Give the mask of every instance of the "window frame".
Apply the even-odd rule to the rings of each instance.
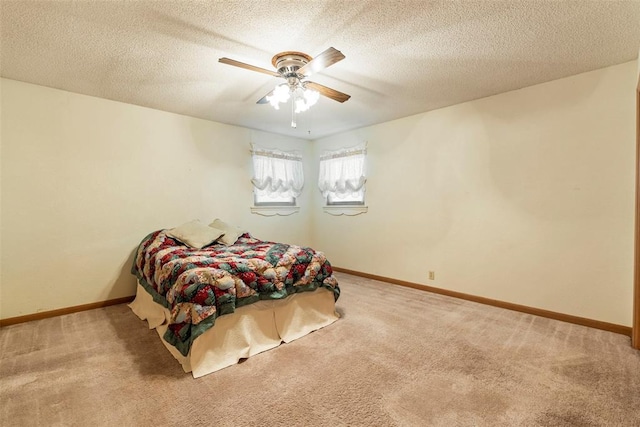
[[[331,199],[334,192],[329,192],[325,200],[325,206],[340,206],[344,207],[351,206],[355,206],[359,207],[365,205],[365,190],[366,189],[362,188],[361,193],[362,195],[361,200],[343,200],[341,201],[338,197],[334,196],[335,200],[332,201]]]

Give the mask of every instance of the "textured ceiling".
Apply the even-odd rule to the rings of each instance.
[[[467,101],[636,59],[640,42],[640,1],[351,1],[128,1],[0,1],[1,25],[0,66],[3,77],[245,127],[311,139]],[[216,62],[222,56],[270,69],[273,54],[293,49],[314,56],[331,46],[341,51],[347,58],[313,76],[312,80],[353,96],[344,105],[326,98],[298,118],[298,129],[290,128],[290,108],[278,110],[254,103],[282,80]]]

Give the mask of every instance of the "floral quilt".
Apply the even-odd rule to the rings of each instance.
[[[194,339],[213,326],[218,316],[234,312],[237,307],[266,299],[281,299],[297,292],[312,291],[321,286],[332,291],[337,301],[340,293],[338,283],[332,275],[332,268],[322,252],[317,252],[310,248],[258,240],[246,233],[232,246],[216,244],[200,249],[193,249],[167,235],[165,229],[148,234],[139,245],[132,269],[140,284],[153,296],[154,300],[168,308],[172,314],[164,338],[186,356]]]

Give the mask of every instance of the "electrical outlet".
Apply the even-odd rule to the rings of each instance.
[[[435,280],[435,272],[433,271],[429,271],[428,276],[429,280]]]

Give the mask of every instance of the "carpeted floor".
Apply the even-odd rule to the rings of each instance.
[[[116,306],[0,328],[0,426],[56,425],[95,426],[418,426],[640,426],[640,352],[631,349],[629,337],[337,273],[343,293],[337,305],[343,319],[308,336],[197,380],[185,373],[160,342],[155,331],[151,331],[124,305]]]

